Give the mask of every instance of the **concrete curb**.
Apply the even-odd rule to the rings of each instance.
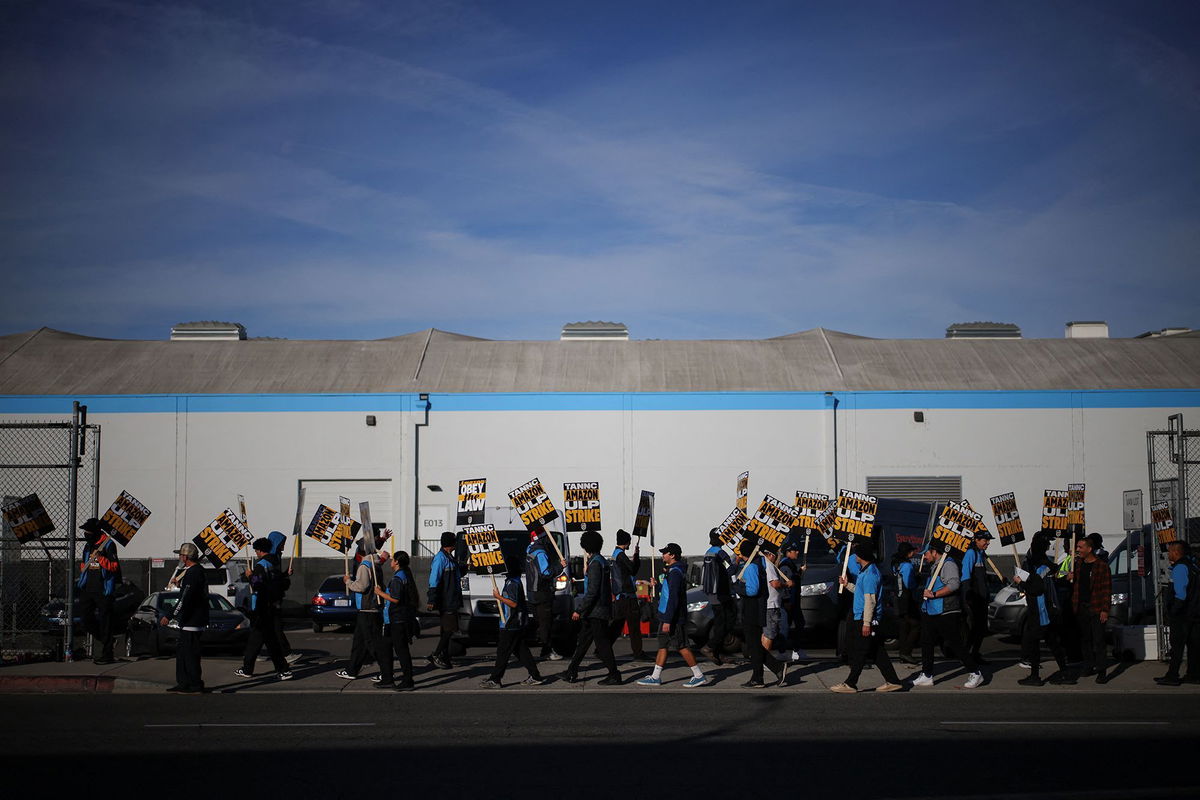
[[[78,693],[111,694],[142,693],[149,691],[162,691],[169,685],[160,682],[101,675],[56,676],[51,675],[0,676],[0,694],[29,693],[45,694],[50,693]]]

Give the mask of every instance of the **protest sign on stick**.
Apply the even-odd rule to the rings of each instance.
[[[1025,536],[1014,492],[1009,492],[989,498],[1001,546],[1011,546],[1016,564],[1020,565],[1020,559],[1016,544],[1025,540]]]
[[[930,538],[944,544],[944,551],[926,588],[931,590],[938,577],[947,556],[952,554],[961,558],[972,545],[974,535],[982,516],[961,503],[951,501],[939,513]]]
[[[1085,534],[1085,484],[1068,484],[1067,527],[1070,539],[1070,553],[1072,557],[1072,568],[1070,576],[1071,583],[1076,580],[1076,574],[1079,568],[1078,559],[1074,557],[1077,539]]]
[[[755,547],[738,578],[740,580],[746,569],[761,550],[777,554],[791,532],[796,526],[798,516],[795,508],[772,496],[766,495],[753,516],[747,521],[743,531],[743,538],[755,540]]]
[[[743,529],[749,520],[741,509],[735,507],[717,527],[716,532],[721,541],[722,545],[735,552],[743,534]]]
[[[123,546],[128,545],[130,541],[145,523],[151,513],[149,509],[126,491],[123,490],[99,521],[104,532]]]
[[[237,499],[238,512],[241,522],[249,529],[246,501],[244,495],[238,494]],[[245,556],[248,570],[252,568],[252,557],[248,552]]]
[[[234,513],[232,509],[227,508],[202,530],[193,540],[200,553],[200,558],[207,559],[211,565],[217,568],[222,567],[252,541],[252,534],[239,515]]]
[[[817,517],[829,507],[829,495],[797,491],[795,506],[798,512],[798,519],[797,526],[805,530],[805,536],[803,552],[803,563],[806,567],[812,532],[819,529]]]
[[[1056,562],[1061,550],[1061,537],[1066,534],[1068,522],[1067,511],[1069,496],[1067,490],[1047,489],[1044,492],[1041,529],[1052,532],[1055,538],[1055,560]]]
[[[17,540],[21,544],[38,539],[55,530],[55,526],[36,493],[13,500],[3,506],[2,513],[5,522]]]
[[[486,479],[482,478],[461,480],[458,484],[458,499],[456,513],[456,527],[462,527],[482,523],[484,518],[484,512],[486,497]]]
[[[839,491],[835,507],[834,525],[831,534],[833,539],[843,544],[845,549],[840,577],[845,578],[847,574],[850,555],[856,537],[871,538],[878,509],[878,501],[876,497],[868,494],[843,489]],[[839,595],[845,588],[844,584],[839,583]]]
[[[738,475],[735,494],[735,505],[743,514],[747,514],[748,504],[748,494],[749,470]]]
[[[523,523],[530,532],[536,531],[549,522],[558,519],[559,515],[539,478],[533,478],[507,493],[512,505],[518,513]],[[560,562],[565,560],[559,545],[552,535],[547,531],[547,536],[559,557]]]
[[[576,483],[564,483],[564,528],[566,532],[597,531],[601,529],[601,513],[599,482],[578,482]]]
[[[1152,527],[1161,549],[1165,550],[1170,543],[1179,539],[1176,529],[1170,502],[1159,502],[1151,505],[1150,512]]]
[[[506,565],[498,536],[494,526],[489,524],[467,526],[462,530],[468,554],[470,568],[477,574],[485,574],[490,575],[494,591],[499,591],[495,576],[496,571],[506,572]],[[497,606],[500,613],[502,624],[507,620],[507,605],[498,601]]]

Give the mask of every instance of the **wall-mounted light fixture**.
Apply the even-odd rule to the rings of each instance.
[[[921,423],[925,422],[925,417],[923,411],[913,411],[913,418],[914,422]]]
[[[371,427],[376,426],[376,415],[366,415],[365,420],[366,426]]]

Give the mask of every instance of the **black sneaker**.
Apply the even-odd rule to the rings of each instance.
[[[545,682],[544,678],[531,676],[521,681],[521,685],[526,686],[534,686],[543,685]]]
[[[562,674],[561,678],[564,682],[571,683],[577,683],[579,680],[578,676],[575,672],[567,671]]]
[[[1045,682],[1039,677],[1031,675],[1017,681],[1018,684],[1024,686],[1035,686],[1039,687],[1043,686]]]
[[[598,682],[598,685],[607,686],[615,686],[622,685],[624,680],[619,676],[608,676]]]
[[[741,685],[744,688],[762,688],[766,686],[766,685],[762,680],[751,679]]]
[[[378,689],[386,689],[393,690],[396,688],[396,684],[393,682],[385,682],[381,681],[373,684],[373,688]]]
[[[1178,677],[1170,675],[1165,675],[1160,677],[1155,677],[1154,682],[1159,685],[1172,686],[1180,686],[1184,682]]]
[[[499,682],[489,679],[485,679],[480,682],[479,687],[485,689],[499,689],[503,687]]]
[[[1053,685],[1075,685],[1077,680],[1068,673],[1059,671],[1050,677],[1047,682]]]
[[[1098,684],[1107,684],[1111,679],[1106,671],[1101,671],[1096,675],[1095,682]]]
[[[394,691],[401,692],[407,692],[415,690],[415,685],[410,682],[397,684]]]

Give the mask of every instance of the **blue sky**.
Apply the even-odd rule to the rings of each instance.
[[[377,338],[433,327],[492,338],[555,339],[564,322],[596,319],[626,321],[634,338],[759,338],[820,326],[879,337],[941,337],[948,323],[975,320],[1015,321],[1028,336],[1061,337],[1065,321],[1105,319],[1119,337],[1172,325],[1200,326],[1200,5],[1193,3],[1029,3],[393,2],[8,2],[0,10],[0,175],[0,262],[6,286],[3,333],[48,326],[101,337],[165,338],[172,323],[200,319],[240,320],[254,337]]]

